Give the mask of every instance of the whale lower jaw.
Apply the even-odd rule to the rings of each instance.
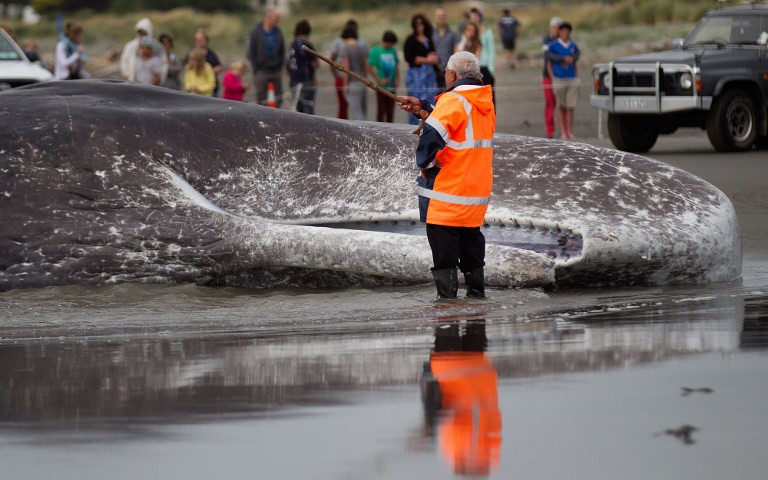
[[[431,282],[432,255],[426,237],[406,234],[296,225],[284,225],[243,220],[233,229],[229,242],[231,249],[239,252],[237,265],[221,265],[224,272],[244,267],[294,267],[344,272],[390,278],[410,282]],[[552,285],[555,279],[555,262],[546,256],[536,252],[508,246],[489,244],[486,248],[486,285],[498,287],[529,287]]]

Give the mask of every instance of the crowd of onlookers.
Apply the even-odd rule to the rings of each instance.
[[[378,43],[371,46],[360,36],[357,22],[350,19],[330,46],[330,59],[363,77],[369,78],[382,88],[394,93],[403,83],[400,64],[401,58],[405,61],[404,84],[407,96],[429,98],[445,90],[443,70],[450,56],[459,51],[469,51],[479,58],[484,84],[494,87],[496,82],[496,35],[479,8],[473,8],[466,12],[455,30],[450,26],[445,9],[437,8],[434,14],[434,23],[424,14],[415,14],[410,21],[411,33],[404,39],[401,56],[396,47],[399,42],[397,34],[390,30],[383,32]],[[120,59],[120,72],[125,79],[198,94],[242,101],[250,85],[243,78],[248,69],[245,61],[235,61],[224,74],[220,57],[209,47],[209,37],[203,29],[196,30],[193,48],[181,59],[175,54],[173,37],[164,33],[154,37],[152,22],[145,17],[135,25],[136,36],[123,47]],[[287,43],[280,27],[280,13],[272,8],[248,34],[246,53],[257,103],[281,107],[284,98],[283,77],[287,70],[293,110],[313,115],[317,86],[318,60],[302,47],[317,50],[310,41],[311,25],[306,19],[296,22],[291,42]],[[557,123],[561,138],[573,138],[571,128],[578,89],[578,69],[579,49],[570,38],[572,26],[555,16],[542,42],[544,61],[542,80],[545,99],[546,136],[552,137]],[[90,78],[86,67],[87,57],[82,45],[83,27],[74,22],[68,22],[55,49],[55,79]],[[367,85],[331,68],[338,104],[337,116],[343,119],[364,120],[368,118]],[[521,23],[506,9],[497,26],[505,55],[503,64],[515,69],[515,49]],[[394,102],[389,96],[377,92],[376,121],[393,122]],[[414,116],[409,116],[410,122],[418,122]]]

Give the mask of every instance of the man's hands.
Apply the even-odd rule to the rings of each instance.
[[[421,104],[420,100],[414,97],[405,97],[399,96],[399,104],[400,108],[410,113],[419,114],[421,108]]]

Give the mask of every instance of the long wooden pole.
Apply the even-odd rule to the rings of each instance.
[[[346,68],[342,65],[309,48],[303,44],[302,49],[307,52],[329,64],[332,68],[341,72],[349,76],[362,83],[368,87],[386,96],[399,104],[407,103],[402,98],[391,92],[379,86],[374,82]],[[412,133],[419,135],[423,128],[425,120],[429,115],[427,111],[421,108],[419,115],[421,117],[421,121],[419,125]]]

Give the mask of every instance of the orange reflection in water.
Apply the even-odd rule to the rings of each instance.
[[[456,474],[473,475],[487,475],[499,464],[501,439],[501,415],[498,405],[497,372],[484,352],[487,343],[484,322],[471,322],[466,325],[463,334],[459,323],[436,327],[435,348],[430,356],[429,367],[425,372],[426,385],[424,398],[428,421],[431,417],[435,423],[433,433],[437,435],[443,455]]]

